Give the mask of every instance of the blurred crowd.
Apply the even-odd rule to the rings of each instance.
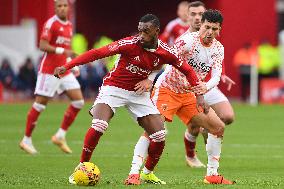
[[[238,50],[236,52],[233,59],[233,64],[238,70],[239,75],[240,79],[241,95],[241,99],[247,102],[250,94],[250,86],[252,71],[252,67],[255,66],[257,71],[258,79],[258,84],[260,84],[263,79],[268,78],[279,78],[280,73],[281,61],[280,45],[278,46],[273,45],[264,39],[260,43],[254,42],[247,42]]]
[[[33,93],[35,88],[38,69],[39,68],[41,59],[37,62],[33,62],[31,58],[28,57],[21,66],[17,72],[11,68],[12,63],[7,59],[3,59],[0,65],[0,88],[10,94],[21,93],[22,98],[33,98]],[[114,56],[88,64],[85,66],[80,67],[80,74],[77,78],[81,86],[84,97],[89,98],[94,97],[97,93],[99,88],[102,84],[103,78],[113,67],[115,63],[116,57]],[[72,42],[72,47],[74,51],[78,55],[88,50],[88,43],[86,39],[83,35],[79,33],[74,35]],[[102,46],[106,45],[112,42],[113,40],[105,36],[102,36],[94,43],[93,48],[98,48]]]

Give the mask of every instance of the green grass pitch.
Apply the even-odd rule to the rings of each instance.
[[[102,173],[102,178],[96,188],[197,188],[236,188],[245,189],[252,188],[256,189],[265,188],[284,188],[284,107],[276,105],[252,107],[246,105],[234,104],[236,119],[234,123],[226,129],[223,146],[219,172],[231,179],[236,180],[237,184],[233,186],[207,185],[202,182],[206,169],[192,169],[185,165],[183,138],[185,128],[178,119],[168,125],[169,134],[167,135],[166,148],[155,173],[168,183],[164,186],[156,186],[145,184],[138,186],[124,186],[123,182],[129,171],[134,146],[142,131],[132,119],[124,108],[119,109],[108,130],[101,140],[95,152],[92,157],[91,161],[98,165]],[[24,131],[27,112],[32,103],[22,104],[0,104],[0,189],[13,188],[78,188],[78,186],[70,186],[66,180],[79,161],[84,136],[90,125],[91,119],[87,112],[91,104],[86,104],[67,134],[67,140],[73,151],[73,155],[66,155],[50,142],[50,138],[57,130],[61,122],[67,103],[51,103],[43,113],[33,134],[33,142],[40,154],[32,157],[19,149],[18,144],[22,138]],[[200,136],[197,145],[198,154],[201,160],[206,163],[206,156],[205,147]]]

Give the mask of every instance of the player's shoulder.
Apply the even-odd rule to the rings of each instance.
[[[118,39],[118,44],[121,45],[134,45],[138,43],[139,39],[139,37],[137,36],[130,36],[128,37],[123,38],[119,40]]]
[[[160,40],[159,41],[159,45],[160,49],[170,55],[172,55],[177,56],[177,52],[175,48],[171,47],[167,44]]]
[[[216,48],[220,51],[224,51],[224,47],[222,43],[216,39],[213,39],[216,41],[214,42],[215,46],[214,44],[215,48]]]
[[[198,37],[198,32],[190,32],[188,29],[187,31],[177,38],[175,42],[176,45],[182,43],[184,45],[192,45],[194,42]]]
[[[50,17],[45,23],[45,28],[51,28],[53,24],[57,21],[55,14],[54,16]]]

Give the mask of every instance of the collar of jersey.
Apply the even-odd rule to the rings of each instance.
[[[60,19],[56,14],[55,16],[56,20],[57,20],[61,23],[65,25],[69,24],[68,23],[68,21],[64,21]]]
[[[158,38],[158,45],[156,49],[143,48],[146,50],[150,52],[155,52],[158,48],[160,45],[160,40]]]

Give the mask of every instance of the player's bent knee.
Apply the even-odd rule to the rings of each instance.
[[[227,125],[231,124],[234,120],[235,119],[234,114],[226,114],[228,115],[224,115],[223,118],[220,119]]]
[[[214,135],[217,135],[219,137],[223,136],[225,128],[225,124],[222,122],[217,125],[216,126],[212,132],[210,132]]]
[[[72,101],[71,104],[72,106],[78,109],[82,109],[82,108],[84,105],[84,100],[83,99],[81,100]]]
[[[166,134],[167,134],[166,130],[161,130],[159,131],[154,133],[150,135],[149,136],[150,139],[155,142],[160,142],[165,141]]]
[[[108,126],[108,123],[106,121],[98,119],[94,119],[93,118],[91,127],[97,131],[103,133],[107,130]]]

